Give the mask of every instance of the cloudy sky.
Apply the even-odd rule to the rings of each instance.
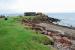
[[[0,12],[24,12],[31,11],[35,12],[33,11],[38,12],[49,12],[53,13],[60,12],[75,12],[75,0],[0,0]]]

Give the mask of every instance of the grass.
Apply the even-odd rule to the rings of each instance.
[[[16,19],[12,17],[8,17],[8,20],[5,21],[2,17],[2,19],[0,19],[0,50],[50,50],[50,48],[49,48],[45,45],[44,45],[41,43],[39,42],[45,38],[46,37],[40,34],[37,34],[31,30],[30,29],[26,30],[22,24],[19,24],[21,23],[17,20],[20,18],[17,19],[16,17]],[[36,38],[35,39],[35,37],[36,37]]]
[[[24,17],[29,19],[30,18],[32,19],[37,16],[24,16]]]

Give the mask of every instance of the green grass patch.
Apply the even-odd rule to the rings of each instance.
[[[30,30],[26,30],[23,25],[19,22],[20,18],[18,17],[19,18],[15,17],[8,17],[8,20],[0,19],[0,50],[49,50],[51,49],[41,43],[40,44],[41,39],[42,41],[44,36],[40,34],[36,34],[36,33],[29,29]]]

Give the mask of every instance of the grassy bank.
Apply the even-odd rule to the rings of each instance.
[[[10,17],[10,19],[8,16],[8,20],[0,19],[0,50],[49,50],[51,49],[41,43],[41,41],[45,39],[46,37],[40,34],[37,34],[33,31],[29,29],[28,30],[24,28],[24,27],[19,21],[17,18]]]

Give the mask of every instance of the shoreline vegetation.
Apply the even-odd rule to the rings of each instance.
[[[35,12],[26,12],[26,13],[24,13],[24,16],[17,16],[17,17],[5,17],[3,15],[0,20],[1,23],[0,23],[0,27],[1,27],[0,32],[2,33],[0,35],[2,34],[2,36],[4,36],[3,38],[5,37],[5,34],[7,34],[7,36],[6,36],[7,39],[4,40],[4,39],[2,39],[0,38],[0,40],[2,40],[2,42],[0,42],[1,45],[2,45],[2,47],[0,47],[0,49],[3,49],[3,50],[7,49],[7,50],[12,49],[13,50],[12,47],[14,47],[15,50],[19,49],[18,50],[41,50],[42,49],[42,50],[75,50],[75,47],[74,46],[75,46],[74,42],[75,42],[75,36],[72,36],[73,34],[75,35],[74,33],[75,33],[75,28],[72,28],[72,27],[67,27],[67,26],[58,25],[57,22],[60,22],[61,20],[54,18],[49,17],[46,15],[42,13],[35,13]],[[10,35],[10,32],[12,34],[10,37],[12,36],[12,38],[9,39],[13,39],[12,41],[8,40],[8,35]],[[6,47],[7,40],[8,42],[12,42],[10,44],[8,43],[8,47],[4,49],[3,47]],[[12,45],[13,42],[12,41],[16,42],[16,43],[14,43],[14,45]],[[23,42],[17,43],[17,42],[22,41]],[[14,39],[17,40],[17,41],[14,41]],[[15,44],[17,45],[16,47]],[[20,49],[18,47],[20,47]],[[56,23],[54,24],[54,23]],[[17,26],[19,26],[17,27]],[[22,28],[20,29],[20,28]],[[18,34],[19,33],[19,35]],[[22,37],[22,36],[24,36]],[[18,40],[20,40],[18,41]],[[27,40],[25,41],[25,40]],[[2,42],[4,42],[2,43]],[[40,44],[42,44],[40,45]],[[9,46],[11,46],[9,47]],[[37,46],[35,47],[35,46]],[[11,28],[11,29],[10,28]],[[8,30],[7,29],[8,29]],[[15,34],[16,33],[16,34]],[[13,35],[13,36],[12,35]],[[16,36],[15,35],[16,35]],[[21,36],[20,36],[21,35]],[[15,36],[15,37],[14,36]],[[19,37],[18,37],[19,36]],[[20,39],[19,39],[20,38]],[[4,44],[3,44],[4,43]],[[23,43],[23,44],[22,43]],[[31,45],[30,44],[31,44]],[[30,45],[30,46],[29,45]],[[26,48],[25,48],[26,47]]]

